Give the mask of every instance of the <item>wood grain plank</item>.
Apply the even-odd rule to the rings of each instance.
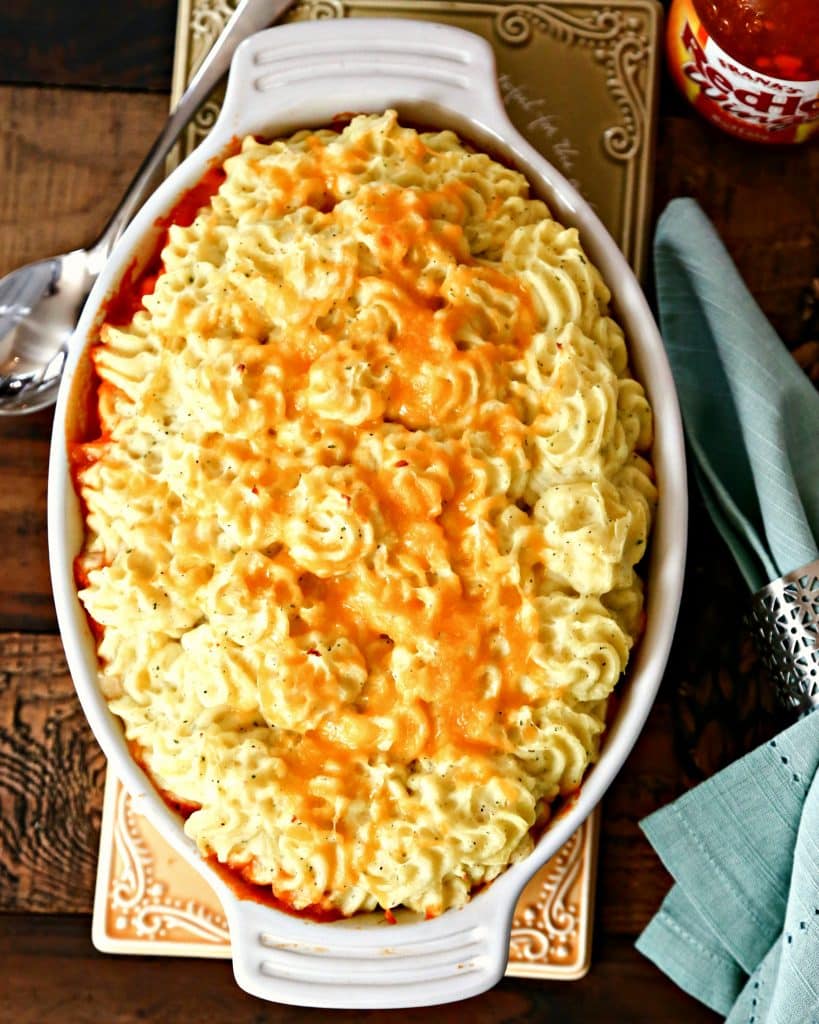
[[[177,0],[142,0],[138,3],[112,3],[108,0],[84,0],[67,4],[64,0],[6,0],[0,7],[0,80],[7,82],[169,91]]]
[[[0,487],[0,535],[5,539],[0,548],[0,630],[20,630],[43,631],[56,629],[56,619],[50,585],[46,536],[46,488],[49,440],[53,413],[48,410],[29,417],[0,418],[0,479],[9,483]]]
[[[0,910],[39,912],[69,911],[88,912],[93,891],[99,835],[104,759],[85,721],[68,675],[59,638],[51,636],[0,634]]]
[[[655,179],[655,211],[658,215],[672,196],[691,196],[696,198],[714,222],[750,290],[786,343],[793,347],[800,335],[800,301],[812,278],[819,272],[819,146],[765,146],[738,142],[698,117],[662,116],[660,121]]]
[[[637,936],[655,913],[670,887],[671,879],[639,828],[639,820],[674,799],[683,788],[679,761],[674,752],[674,734],[668,692],[663,692],[652,712],[645,728],[626,763],[604,798],[599,854],[595,926],[603,934]]]
[[[99,232],[164,121],[167,101],[165,97],[0,87],[0,163],[3,172],[0,193],[0,275],[28,261],[88,244]],[[0,547],[0,630],[48,631],[56,628],[48,574],[45,523],[46,470],[52,413],[48,411],[34,416],[0,419],[0,534],[5,542]]]
[[[28,261],[90,244],[102,228],[167,117],[167,96],[16,87],[0,87],[0,159],[2,163],[2,187],[0,191],[0,275]]]
[[[194,1020],[199,1024],[262,1024],[326,1024],[328,1012],[264,1003],[237,989],[228,962],[196,960],[179,961],[160,958],[104,957],[92,949],[88,917],[0,918],[0,957],[4,970],[3,1003],[15,1024],[135,1024],[140,1021]],[[495,989],[471,1000],[431,1009],[421,1008],[402,1011],[399,1018],[407,1024],[457,1024],[468,1019],[473,1024],[537,1024],[546,1021],[576,1022],[613,1021],[640,1024],[714,1024],[718,1018],[674,986],[634,950],[628,938],[603,938],[596,945],[593,969],[585,979],[573,983],[504,979]],[[333,1011],[332,1020],[341,1024],[395,1024],[397,1014],[386,1011]]]

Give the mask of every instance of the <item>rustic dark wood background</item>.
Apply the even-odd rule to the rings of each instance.
[[[91,946],[90,929],[104,762],[80,711],[63,659],[49,586],[45,526],[46,472],[51,413],[0,421],[0,1012],[16,1024],[162,1022],[320,1021],[331,1014],[263,1004],[236,989],[228,963],[101,956]],[[660,698],[629,761],[605,799],[592,972],[576,984],[506,979],[493,991],[462,1005],[403,1012],[404,1021],[473,1019],[476,1024],[537,1021],[714,1022],[717,1017],[680,992],[633,949],[633,941],[659,904],[671,882],[639,831],[637,821],[779,728],[764,682],[741,623],[745,594],[737,573],[694,496],[689,568],[678,636]],[[176,0],[8,0],[0,6],[0,275],[29,260],[92,242],[167,115]],[[819,145],[790,149],[751,147],[720,134],[694,116],[664,77],[656,165],[656,212],[674,195],[695,195],[715,221],[755,296],[791,348],[816,363],[816,310],[807,297],[819,263]],[[334,1013],[333,1019],[379,1021],[386,1012]]]

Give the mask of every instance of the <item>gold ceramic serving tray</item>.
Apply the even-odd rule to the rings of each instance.
[[[643,271],[649,209],[661,13],[654,0],[525,2],[456,0],[300,0],[289,19],[377,16],[409,17],[446,22],[480,34],[494,45],[505,104],[516,126],[589,200],[639,275]],[[106,784],[93,927],[94,944],[105,952],[230,958],[229,935],[219,902],[207,883],[166,844],[142,815],[110,772]],[[515,910],[507,975],[570,979],[581,978],[589,968],[599,813],[595,812],[527,885]],[[220,33],[235,6],[234,0],[179,0],[172,103],[176,102],[205,52]],[[182,159],[204,138],[218,115],[222,94],[219,90],[202,108],[185,135],[175,159]]]

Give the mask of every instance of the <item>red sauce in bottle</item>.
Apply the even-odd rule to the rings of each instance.
[[[819,130],[819,0],[674,0],[668,17],[667,46],[671,74],[685,95],[708,120],[738,137],[760,142],[789,143],[804,141]]]

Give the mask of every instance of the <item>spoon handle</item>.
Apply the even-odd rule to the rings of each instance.
[[[241,0],[213,47],[205,57],[150,151],[147,155],[99,238],[89,253],[101,266],[107,258],[116,242],[149,192],[155,174],[188,123],[228,69],[234,53],[239,44],[252,34],[272,24],[291,6],[294,0]]]

